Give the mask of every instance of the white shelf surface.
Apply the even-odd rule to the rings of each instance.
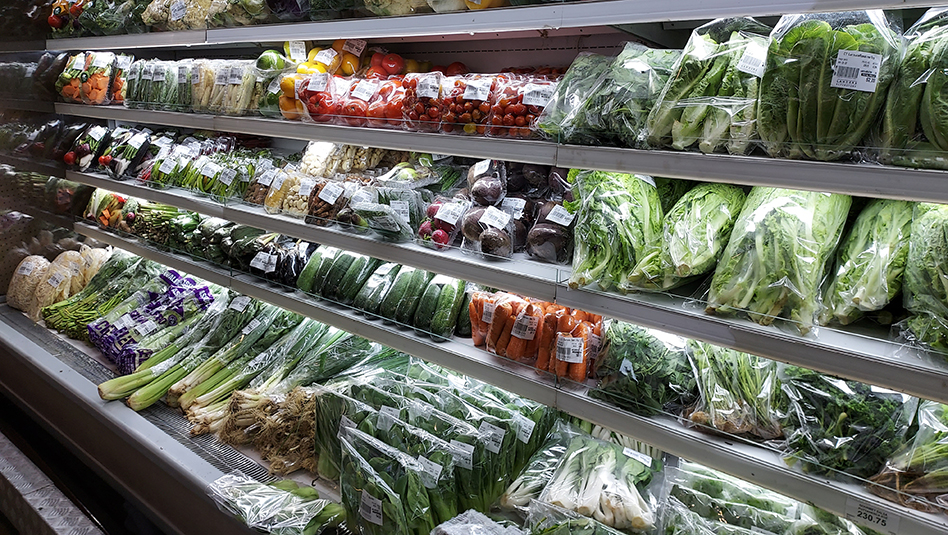
[[[948,517],[917,512],[877,497],[860,485],[840,482],[802,473],[787,467],[777,452],[762,447],[703,433],[683,426],[670,417],[641,417],[588,397],[586,388],[575,385],[558,385],[552,376],[539,374],[532,368],[497,357],[456,339],[438,343],[415,335],[413,331],[385,324],[376,319],[370,319],[347,308],[312,299],[299,292],[289,292],[269,286],[267,282],[247,274],[233,275],[226,270],[182,256],[158,252],[136,240],[123,238],[89,225],[76,224],[78,232],[172,267],[229,287],[236,291],[304,315],[487,382],[571,414],[646,442],[675,455],[694,460],[802,501],[812,503],[844,517],[849,503],[857,501],[869,504],[900,519],[900,534],[932,535],[948,533]]]
[[[237,133],[253,134],[288,139],[329,141],[397,150],[416,151],[480,158],[488,158],[566,167],[588,168],[754,186],[758,185],[843,193],[860,196],[948,203],[948,172],[936,170],[921,170],[869,164],[835,163],[715,154],[709,155],[693,152],[653,151],[621,148],[562,145],[546,141],[518,140],[315,124],[256,117],[231,117],[131,109],[118,106],[101,107],[56,103],[56,113],[76,116]]]
[[[160,32],[106,36],[48,39],[46,41],[46,50],[119,50],[145,48],[176,47],[182,47],[205,44],[207,35],[206,30],[193,30],[191,31]]]
[[[919,397],[948,403],[948,363],[936,356],[930,356],[883,338],[884,333],[820,328],[812,335],[803,337],[790,330],[763,326],[744,319],[708,315],[686,298],[665,294],[638,294],[622,295],[584,289],[571,291],[562,281],[568,274],[568,268],[522,259],[510,261],[489,261],[463,254],[459,250],[437,251],[417,244],[390,244],[340,230],[307,224],[303,220],[278,214],[269,214],[261,207],[242,204],[221,205],[183,190],[160,190],[89,174],[67,172],[67,178],[85,184],[230,220],[235,222],[412,266],[592,312],[831,374],[904,392]]]

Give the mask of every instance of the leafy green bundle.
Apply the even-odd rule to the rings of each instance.
[[[872,200],[860,213],[851,229],[843,240],[837,253],[835,272],[824,296],[825,307],[820,318],[820,323],[825,324],[834,319],[845,325],[857,320],[863,313],[883,309],[902,288],[902,277],[908,256],[914,203],[894,200]]]
[[[665,215],[661,240],[653,245],[647,254],[637,264],[630,275],[629,282],[632,287],[647,290],[668,290],[686,283],[713,270],[722,254],[746,198],[742,188],[725,184],[701,184],[688,191]]]
[[[728,313],[746,311],[754,321],[764,325],[770,325],[776,317],[789,317],[803,334],[809,331],[820,309],[820,288],[825,266],[838,242],[851,205],[851,197],[844,195],[760,187],[755,187],[748,196],[712,279],[707,311],[713,313]]]
[[[948,254],[948,205],[920,203],[915,208],[906,269],[904,276],[905,306],[913,315],[906,322],[910,335],[916,342],[939,351],[948,351]]]
[[[757,127],[765,149],[771,156],[785,156],[830,161],[846,157],[861,142],[876,119],[885,101],[887,90],[896,72],[899,50],[899,38],[880,9],[837,13],[783,16],[771,35],[772,39],[767,56],[766,70],[761,81]],[[845,71],[837,68],[851,52],[878,55],[878,73],[870,73],[848,61]],[[853,73],[851,78],[842,75]]]
[[[598,80],[607,72],[613,62],[613,58],[597,54],[583,52],[578,55],[558,84],[553,96],[538,118],[537,128],[545,136],[551,139],[572,143],[593,142],[587,137],[584,141],[575,128],[574,122],[585,117],[582,113],[584,104]]]

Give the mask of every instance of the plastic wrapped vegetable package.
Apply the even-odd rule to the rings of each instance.
[[[631,287],[648,290],[668,290],[690,281],[713,270],[722,254],[745,200],[745,194],[740,187],[723,184],[702,184],[690,190],[665,214],[661,238],[636,265],[630,276],[629,281]]]
[[[212,0],[208,8],[207,21],[209,27],[231,27],[252,25],[267,22],[270,16],[270,12],[267,3],[263,0]]]
[[[584,135],[586,130],[583,124],[585,117],[583,110],[584,102],[591,96],[591,92],[597,82],[608,70],[612,64],[613,58],[597,54],[582,52],[576,58],[560,81],[552,98],[538,118],[537,127],[543,136],[562,142],[573,143],[591,143],[596,141]]]
[[[56,93],[62,97],[67,102],[80,103],[82,102],[80,90],[81,80],[81,75],[86,69],[86,53],[80,53],[70,57],[66,67],[60,74],[55,84]]]
[[[40,282],[45,279],[50,263],[43,256],[32,255],[25,258],[18,264],[6,293],[8,306],[25,312],[30,305],[37,287]]]
[[[945,249],[948,245],[948,205],[920,203],[915,206],[904,279],[905,306],[913,315],[903,323],[903,336],[919,344],[944,354],[948,349],[948,293]]]
[[[80,95],[83,103],[95,105],[109,105],[112,100],[112,92],[111,87],[115,70],[116,55],[110,52],[88,52],[87,67],[80,76]]]
[[[763,325],[769,325],[778,317],[788,317],[802,333],[810,330],[820,310],[820,289],[826,266],[838,242],[851,205],[851,197],[844,195],[760,187],[754,187],[745,202],[712,280],[707,308],[710,313],[730,313],[746,311],[753,320]]]
[[[861,142],[877,119],[896,71],[899,56],[900,38],[894,26],[881,10],[820,14],[784,15],[772,32],[766,68],[761,82],[757,128],[764,149],[772,156],[785,156],[829,161],[844,158]]]
[[[169,31],[198,30],[207,28],[207,15],[213,0],[152,0],[141,16],[143,21],[147,26],[156,26],[160,29]]]

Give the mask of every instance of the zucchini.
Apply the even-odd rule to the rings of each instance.
[[[364,255],[347,251],[340,251],[340,253],[333,262],[326,276],[321,289],[320,295],[325,298],[334,300],[337,296],[337,291],[340,287],[344,278],[352,264],[360,257],[366,258]]]
[[[354,301],[353,306],[370,314],[378,314],[379,309],[383,298],[388,292],[397,276],[401,266],[396,263],[385,263],[380,265],[365,283],[357,295]]]
[[[388,320],[395,321],[397,310],[401,304],[408,289],[414,277],[416,272],[421,271],[416,268],[408,266],[403,266],[399,271],[390,289],[381,302],[378,311],[379,315]]]
[[[419,300],[412,325],[417,329],[426,333],[430,333],[433,320],[435,313],[438,309],[441,294],[443,289],[451,284],[455,279],[442,275],[437,275],[430,281]]]
[[[352,304],[356,296],[365,284],[368,279],[382,262],[372,257],[364,256],[358,256],[344,276],[337,292],[337,301],[348,306]]]
[[[328,248],[324,247],[319,247],[312,254],[307,261],[297,280],[297,287],[304,292],[311,292],[316,273],[320,263],[320,260],[323,254]]]
[[[408,286],[398,303],[395,318],[396,322],[409,327],[412,324],[418,304],[430,281],[434,278],[434,274],[419,269],[412,275]]]
[[[317,295],[321,295],[322,289],[324,286],[326,278],[335,260],[342,252],[342,250],[334,247],[326,247],[325,251],[322,253],[313,282],[310,293]]]
[[[465,295],[465,281],[457,279],[450,279],[450,282],[444,284],[441,291],[431,320],[430,331],[434,340],[441,341],[453,335],[455,328],[458,314]]]
[[[469,307],[471,298],[471,292],[466,290],[456,317],[456,327],[455,334],[460,337],[469,338],[472,336],[472,327],[470,319]]]

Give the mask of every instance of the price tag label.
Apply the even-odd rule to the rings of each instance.
[[[187,10],[187,6],[185,0],[178,0],[172,4],[170,10],[170,21],[178,21],[182,19],[185,15]]]
[[[134,329],[139,336],[144,337],[149,335],[157,330],[159,326],[154,321],[149,319],[144,323],[139,325]]]
[[[482,160],[473,166],[473,175],[476,177],[481,175],[485,173],[489,168],[491,160],[487,159],[488,160]]]
[[[417,89],[417,96],[423,98],[439,98],[440,94],[440,83],[437,75],[430,74],[422,77],[418,80]]]
[[[315,73],[310,76],[306,89],[309,91],[318,92],[327,90],[329,79],[328,73]]]
[[[100,141],[107,131],[104,127],[96,126],[89,131],[89,136],[96,141]]]
[[[379,414],[377,424],[378,429],[384,432],[389,431],[394,424],[394,420],[399,419],[400,413],[399,409],[389,406],[382,406],[379,410]]]
[[[556,346],[556,358],[560,361],[571,363],[582,363],[584,351],[584,339],[580,337],[558,336]]]
[[[245,66],[239,65],[235,65],[230,68],[229,77],[229,84],[242,84],[245,68]]]
[[[237,175],[237,171],[233,169],[228,168],[223,170],[218,178],[220,182],[228,186],[232,184]]]
[[[16,273],[17,275],[26,276],[30,275],[33,271],[35,267],[32,261],[25,261],[18,267]]]
[[[766,68],[767,49],[763,45],[752,39],[751,39],[745,49],[737,65],[737,70],[757,77],[762,78]]]
[[[510,214],[513,219],[518,219],[522,218],[526,203],[526,200],[522,198],[510,197],[505,197],[501,203],[501,209]]]
[[[575,215],[571,213],[560,205],[556,205],[548,214],[546,219],[551,222],[559,224],[567,228],[572,222],[575,216]]]
[[[267,88],[267,94],[276,94],[280,89],[280,84],[281,80],[279,76],[273,79],[272,79]]]
[[[623,359],[619,370],[622,375],[629,376],[634,380],[636,379],[632,362],[627,359]]]
[[[141,81],[148,81],[152,80],[154,65],[150,63],[146,63],[142,69],[141,76]]]
[[[590,333],[589,353],[591,358],[597,358],[601,344],[601,340],[600,336]]]
[[[473,470],[473,462],[474,446],[454,440],[449,443],[455,448],[455,457],[459,467],[469,470]]]
[[[250,262],[250,267],[257,269],[265,273],[269,273],[268,269],[271,265],[271,257],[277,255],[272,255],[260,250]],[[275,271],[275,258],[272,262]]]
[[[481,319],[485,323],[490,324],[492,321],[494,313],[496,307],[496,303],[490,302],[484,303],[484,308]]]
[[[483,420],[478,430],[482,435],[482,441],[485,445],[485,448],[492,453],[499,454],[506,432],[506,431]]]
[[[304,179],[300,182],[299,190],[298,195],[305,197],[309,197],[312,191],[316,184],[315,179],[308,178]]]
[[[307,57],[306,45],[304,41],[289,41],[288,44],[290,59],[298,63],[306,62]]]
[[[202,175],[206,177],[211,178],[221,171],[221,167],[214,162],[207,162],[202,169]]]
[[[251,298],[247,296],[239,296],[233,299],[229,307],[230,309],[234,309],[238,312],[243,312],[251,301]]]
[[[262,324],[258,319],[254,318],[241,330],[242,335],[247,335]]]
[[[390,206],[395,212],[402,220],[403,222],[408,223],[410,222],[410,203],[406,201],[390,201]]]
[[[70,63],[69,70],[85,70],[85,60],[86,58],[84,53],[80,53],[73,57],[72,61]]]
[[[230,70],[228,67],[221,67],[217,72],[215,78],[215,85],[227,85],[229,80]]]
[[[848,497],[846,505],[846,518],[856,524],[865,527],[890,535],[899,535],[900,516],[894,513],[890,513],[874,505],[855,497]]]
[[[47,278],[47,283],[53,287],[58,288],[60,284],[62,284],[66,277],[65,273],[58,271]]]
[[[361,56],[367,44],[366,40],[358,39],[347,39],[343,47],[343,51],[348,52],[356,56]]]
[[[419,476],[426,488],[435,489],[438,487],[438,483],[443,467],[439,464],[432,461],[421,455],[416,458],[423,468],[423,472]]]
[[[651,466],[652,462],[652,458],[648,455],[634,450],[627,447],[623,449],[623,454],[627,457],[634,459],[642,464],[647,467]]]
[[[272,182],[275,175],[276,175],[277,171],[273,169],[265,171],[260,177],[257,178],[257,183],[268,188]]]
[[[80,272],[80,267],[78,263],[74,262],[69,262],[69,267],[72,274],[72,276],[78,276]]]
[[[529,106],[545,107],[551,99],[556,89],[556,84],[527,84],[524,89],[522,103]]]
[[[882,55],[866,52],[839,49],[830,85],[831,88],[851,89],[864,92],[875,92],[882,60]]]
[[[120,55],[117,59],[117,63],[116,65],[118,70],[124,71],[128,69],[132,61],[132,56]]]
[[[136,150],[140,148],[147,138],[145,134],[140,133],[133,136],[129,139],[128,144],[129,145],[136,149]]]
[[[383,524],[382,509],[382,501],[379,499],[374,497],[365,490],[363,490],[362,492],[359,510],[361,517],[369,522],[380,526]]]
[[[492,206],[488,206],[484,211],[479,221],[481,224],[499,229],[505,229],[510,220],[511,216],[506,212],[498,209]]]
[[[368,102],[375,93],[378,87],[378,81],[366,79],[359,82],[355,89],[350,94],[351,97]]]
[[[114,57],[110,54],[98,53],[93,56],[93,60],[90,67],[97,68],[104,68],[110,65]]]
[[[280,190],[285,181],[288,176],[287,174],[281,171],[277,171],[271,188],[276,190]]]
[[[487,79],[471,80],[468,83],[463,94],[463,99],[470,100],[484,101],[488,99],[492,83],[492,79]]]
[[[522,313],[515,322],[511,332],[511,335],[518,338],[529,341],[534,339],[540,319],[538,316],[526,315]]]
[[[340,419],[340,428],[348,427],[349,428],[357,428],[357,424],[352,420],[345,415],[342,415]]]
[[[337,53],[333,48],[328,48],[319,51],[314,58],[314,62],[323,64],[329,67],[337,55]]]
[[[329,204],[335,204],[336,202],[345,190],[345,188],[334,182],[328,182],[321,190],[318,196],[319,199]]]
[[[443,221],[448,224],[455,225],[465,210],[465,205],[462,203],[444,203],[439,209],[435,217],[435,218]]]
[[[517,426],[517,437],[522,443],[527,444],[532,437],[536,424],[537,423],[518,412],[513,414],[513,419]]]
[[[122,329],[130,327],[134,323],[132,319],[128,314],[124,314],[124,315],[117,319],[114,324],[117,329]]]
[[[364,190],[359,190],[351,197],[350,202],[351,204],[362,203],[367,203],[372,202],[372,198],[370,194]]]

